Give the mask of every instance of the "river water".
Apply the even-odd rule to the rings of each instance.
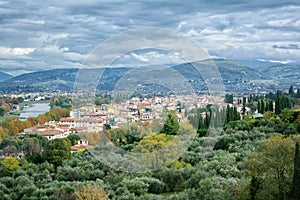
[[[49,103],[35,103],[37,104],[33,104],[28,107],[23,109],[19,116],[19,119],[24,120],[25,120],[30,117],[36,117],[40,115],[40,114],[44,114],[46,112],[50,111],[50,107]]]

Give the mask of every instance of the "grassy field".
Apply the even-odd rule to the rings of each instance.
[[[5,114],[4,116],[0,117],[0,122],[1,122],[7,119],[8,118],[14,117],[18,117],[20,115],[14,114]]]

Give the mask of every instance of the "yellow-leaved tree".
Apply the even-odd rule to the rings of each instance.
[[[81,200],[105,200],[109,199],[108,195],[102,187],[94,184],[87,184],[78,188],[76,192],[75,193],[76,199]]]

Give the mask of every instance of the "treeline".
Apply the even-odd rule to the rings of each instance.
[[[240,120],[241,118],[240,114],[237,110],[237,107],[227,105],[227,107],[221,108],[218,107],[213,105],[209,105],[205,108],[198,108],[196,112],[197,113],[189,113],[188,115],[188,119],[191,124],[197,129],[197,133],[201,136],[205,136],[209,128],[217,128],[222,127],[226,124],[232,121]]]
[[[299,88],[295,91],[292,85],[287,92],[285,92],[278,90],[276,93],[270,92],[266,94],[254,94],[256,93],[246,95],[243,97],[235,97],[237,98],[235,103],[240,104],[244,105],[243,106],[242,115],[246,114],[246,112],[245,108],[248,107],[250,108],[250,113],[253,113],[257,111],[259,113],[263,114],[266,112],[275,112],[276,115],[280,114],[285,108],[291,108],[295,105],[299,104],[300,93],[300,89]],[[234,98],[233,94],[226,94],[224,100],[225,104],[226,103],[234,104]]]
[[[58,97],[52,97],[50,101],[50,105],[51,109],[58,108],[64,108],[69,110],[72,109],[72,98],[67,96],[60,96]]]

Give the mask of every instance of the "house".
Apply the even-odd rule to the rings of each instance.
[[[104,119],[100,118],[96,119],[90,118],[61,118],[59,124],[62,126],[67,126],[73,128],[83,127],[92,128],[101,128],[98,130],[102,129],[102,128],[104,124]]]
[[[52,126],[43,125],[40,125],[36,126],[25,129],[23,133],[19,133],[18,136],[23,136],[27,134],[35,134],[44,136],[49,140],[51,140],[59,138],[63,138],[67,137],[70,133],[70,129],[68,127]]]
[[[79,139],[76,145],[71,146],[71,152],[77,152],[79,150],[83,150],[89,148],[91,148],[91,146],[89,146],[89,144],[88,140],[84,139],[80,139],[80,141]]]
[[[60,130],[54,129],[45,129],[47,130],[43,130],[37,131],[37,133],[35,134],[41,135],[45,137],[49,140],[57,139],[66,138],[69,134],[69,132],[65,132]]]

